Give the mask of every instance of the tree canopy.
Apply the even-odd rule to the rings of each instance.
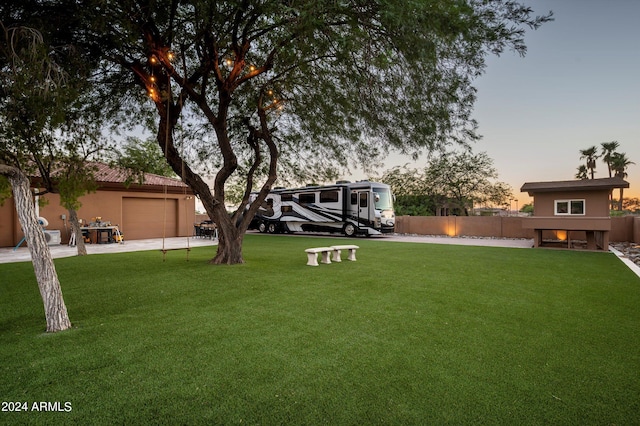
[[[42,172],[41,177],[46,180],[47,165],[46,156],[51,157],[55,151],[51,141],[51,136],[61,123],[59,111],[60,102],[68,96],[70,91],[65,89],[65,75],[52,58],[49,47],[37,29],[23,26],[6,26],[0,22],[0,113],[0,173],[10,184],[18,216],[31,256],[34,270],[44,305],[47,331],[54,332],[68,329],[71,325],[63,298],[56,270],[41,227],[37,220],[31,193],[28,170],[38,170]]]
[[[596,145],[580,151],[581,159],[586,159],[586,165],[581,165],[577,168],[578,172],[575,176],[578,179],[594,179],[594,175],[596,166],[596,160],[601,157],[607,166],[609,177],[615,176],[623,179],[627,177],[627,168],[634,163],[627,157],[626,153],[616,152],[620,145],[618,141],[601,142],[601,153],[598,154]],[[617,204],[617,210],[623,211],[623,188],[620,188],[620,195]],[[615,208],[612,193],[610,196],[611,209]]]
[[[443,153],[431,157],[424,168],[420,170],[401,168],[394,168],[384,173],[380,180],[390,185],[394,193],[400,200],[401,206],[408,210],[397,214],[409,213],[413,210],[421,214],[427,209],[431,209],[431,214],[435,214],[437,209],[446,205],[455,205],[464,215],[468,215],[471,208],[478,205],[491,206],[502,206],[511,198],[512,190],[507,184],[497,181],[498,175],[492,161],[485,152],[475,154],[469,151]]]
[[[157,143],[154,139],[150,139],[142,140],[136,137],[129,137],[123,145],[115,154],[114,162],[120,167],[124,168],[131,175],[129,181],[138,181],[139,184],[143,182],[145,173],[149,173],[174,178],[176,175],[167,163]]]
[[[278,175],[333,176],[354,161],[369,167],[391,149],[414,155],[476,140],[476,123],[471,117],[475,96],[474,79],[485,71],[485,56],[510,49],[525,54],[524,34],[551,19],[550,14],[535,17],[532,9],[513,0],[447,0],[393,1],[347,0],[343,1],[209,0],[90,0],[69,3],[75,19],[83,22],[72,35],[86,52],[101,54],[103,69],[95,88],[102,90],[105,108],[120,108],[143,122],[142,113],[152,107],[156,115],[158,143],[173,170],[192,188],[219,227],[221,236],[215,263],[242,263],[242,235]],[[230,218],[225,209],[225,184],[240,175],[245,184],[245,194],[238,210]],[[261,190],[255,203],[248,205],[249,191]],[[209,172],[215,175],[212,191],[204,178]],[[44,3],[63,4],[63,0],[53,0]]]

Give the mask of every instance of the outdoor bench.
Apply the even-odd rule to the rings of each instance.
[[[307,265],[312,266],[318,266],[317,256],[320,252],[322,255],[322,259],[321,263],[328,264],[335,262],[341,262],[341,250],[349,250],[348,260],[352,261],[356,261],[356,250],[360,247],[355,245],[336,245],[338,246],[324,247],[319,247],[306,249],[305,252],[307,253],[308,259]],[[331,259],[330,256],[331,252],[333,254]]]
[[[331,263],[330,254],[334,249],[330,247],[318,247],[314,248],[310,248],[305,250],[306,254],[307,252],[308,260],[307,265],[312,266],[318,266],[317,257],[318,253],[322,253],[322,263],[329,264]]]
[[[333,252],[333,256],[332,260],[335,262],[341,262],[341,250],[349,250],[348,260],[352,261],[356,261],[356,250],[360,247],[355,245],[339,245],[335,246],[332,246]]]

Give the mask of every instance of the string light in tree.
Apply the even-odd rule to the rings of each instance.
[[[175,56],[173,52],[166,50],[166,53],[162,52],[158,53],[159,57],[154,54],[150,55],[149,59],[149,63],[151,66],[151,73],[148,78],[147,85],[148,93],[151,98],[156,102],[160,99],[158,88],[156,83],[157,79],[153,73],[156,66],[160,64],[160,60],[157,58],[165,58],[169,63],[173,60]],[[163,99],[166,93],[163,90],[162,95]]]
[[[265,107],[263,108],[266,110],[272,110],[274,109],[280,112],[284,109],[284,101],[283,101],[275,96],[275,93],[273,89],[269,89],[267,90],[266,91],[266,95],[271,98],[271,103]]]

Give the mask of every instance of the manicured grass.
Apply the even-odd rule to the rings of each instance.
[[[213,248],[194,248],[187,263],[184,252],[170,252],[164,264],[158,251],[59,259],[56,263],[74,329],[53,335],[44,334],[42,305],[30,263],[0,265],[0,400],[25,401],[71,402],[72,412],[0,413],[0,424],[358,424],[640,424],[640,280],[611,254],[544,250],[507,249],[384,242],[358,238],[358,261],[308,268],[303,248],[347,242],[344,238],[329,241],[320,238],[249,235],[244,246],[246,265],[213,267],[205,262],[214,255]]]

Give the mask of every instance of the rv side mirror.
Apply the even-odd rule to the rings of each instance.
[[[374,193],[374,198],[375,202],[379,202],[380,201],[380,197],[378,193]]]

